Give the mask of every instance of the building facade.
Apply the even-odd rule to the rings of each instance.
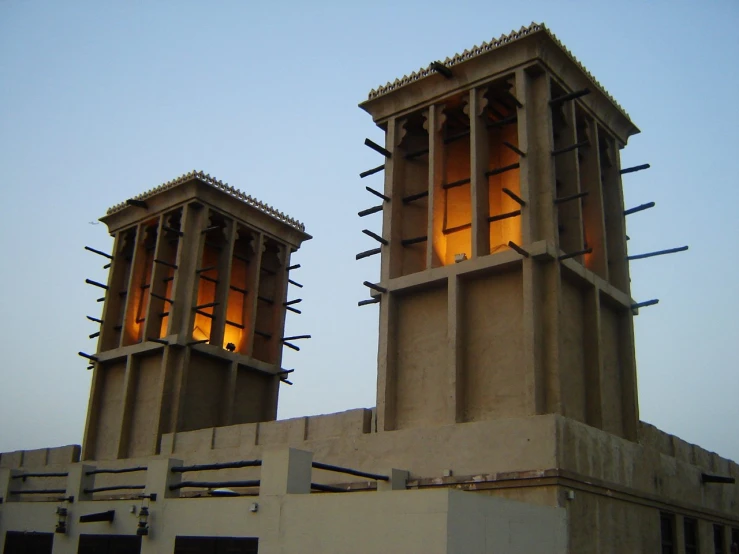
[[[74,552],[559,553],[728,553],[739,540],[739,465],[639,421],[632,319],[645,304],[631,299],[624,204],[621,177],[645,167],[621,168],[620,151],[638,130],[625,112],[544,25],[533,24],[372,91],[362,106],[385,133],[384,146],[366,141],[385,160],[361,175],[384,183],[367,188],[382,201],[359,215],[382,218],[382,234],[364,230],[378,245],[356,257],[381,256],[381,278],[364,304],[380,304],[377,407],[275,422],[279,386],[289,375],[281,366],[282,347],[302,337],[284,337],[284,319],[297,303],[287,296],[291,255],[308,236],[300,223],[202,173],[191,173],[111,209],[103,219],[115,240],[108,283],[91,283],[105,291],[97,353],[83,353],[94,372],[84,444],[75,446],[3,454],[0,458],[0,527],[6,552]]]

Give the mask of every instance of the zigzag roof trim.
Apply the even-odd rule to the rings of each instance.
[[[163,191],[173,188],[185,182],[196,179],[226,193],[252,207],[280,221],[285,223],[298,230],[304,233],[305,229],[304,224],[272,207],[241,191],[201,171],[194,170],[190,172],[149,190],[134,197],[135,200],[144,200],[153,196]],[[116,205],[108,209],[107,214],[109,215],[119,211],[125,208],[128,205],[124,202]]]
[[[508,34],[503,34],[498,38],[474,47],[450,58],[446,58],[442,63],[449,68],[495,49],[537,32],[545,32],[585,74],[600,91],[619,109],[626,118],[630,119],[627,113],[599,82],[570,51],[544,24],[532,22],[527,28],[523,26],[517,31],[513,30]],[[429,66],[402,77],[370,91],[367,100],[371,100],[394,91],[404,86],[417,81],[437,72]]]

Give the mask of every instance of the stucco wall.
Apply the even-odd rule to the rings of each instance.
[[[557,554],[566,552],[566,511],[556,508],[538,506],[447,489],[442,490],[400,491],[384,493],[358,493],[350,495],[295,495],[284,498],[282,530],[286,552],[313,552],[325,554],[343,554],[347,552],[358,554],[396,553],[413,554],[486,554],[490,553],[521,554]]]

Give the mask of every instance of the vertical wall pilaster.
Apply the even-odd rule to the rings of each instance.
[[[431,105],[428,110],[427,129],[429,135],[428,201],[427,253],[426,268],[439,267],[443,263],[439,253],[446,251],[445,238],[443,233],[445,209],[445,195],[442,186],[445,174],[444,159],[443,129],[445,118],[443,105]]]
[[[128,355],[126,359],[123,387],[121,398],[120,415],[116,450],[118,459],[127,457],[129,438],[132,424],[131,419],[136,388],[136,382],[138,370],[138,361],[134,355]]]
[[[620,171],[620,154],[615,140],[600,132],[601,139],[601,156],[605,155],[607,163],[601,163],[606,225],[609,275],[612,284],[630,296],[630,287],[629,264],[627,258],[626,228],[623,193]],[[619,314],[618,344],[616,346],[619,356],[619,379],[621,383],[621,401],[624,437],[630,440],[637,440],[637,433],[639,417],[633,318],[632,312],[627,310]]]
[[[272,327],[279,336],[276,334],[274,343],[275,353],[274,359],[277,366],[281,365],[283,346],[282,342],[286,310],[281,306],[286,300],[288,289],[288,275],[287,268],[290,262],[290,251],[288,245],[281,245],[281,251],[279,255],[279,265],[275,279],[275,290],[276,302],[280,305],[274,312],[274,318]]]
[[[280,264],[277,270],[275,289],[277,308],[273,312],[273,320],[272,329],[274,330],[273,343],[272,347],[275,349],[274,363],[277,367],[281,367],[283,351],[283,336],[286,311],[282,304],[286,301],[288,289],[288,275],[287,268],[290,262],[290,251],[288,245],[282,245],[279,257]],[[268,402],[265,406],[265,412],[263,415],[265,420],[271,420],[276,419],[277,415],[279,389],[281,381],[278,377],[274,377],[268,386],[270,391],[267,395]]]
[[[85,426],[83,442],[81,452],[81,460],[89,460],[94,457],[98,431],[98,420],[101,407],[102,383],[103,378],[101,377],[102,365],[95,363],[92,379]]]
[[[396,330],[397,318],[395,306],[397,300],[393,292],[384,295],[380,304],[380,314],[378,356],[377,412],[377,431],[392,430],[396,423]],[[399,154],[396,146],[400,122],[393,117],[387,124],[385,148],[394,155],[385,161],[385,172],[384,194],[392,199],[383,211],[383,237],[390,243],[386,246],[382,246],[381,267],[381,283],[387,283],[400,264],[402,255],[401,234],[401,226],[393,227],[394,221],[399,223],[402,211],[402,202],[401,193],[394,195],[397,172],[394,157]]]
[[[126,297],[119,294],[127,283],[126,268],[128,264],[123,251],[126,231],[116,233],[112,254],[111,267],[109,271],[107,284],[108,288],[105,294],[105,300],[101,317],[103,321],[101,325],[97,351],[101,351],[116,348],[119,344],[120,334],[115,328],[120,323],[119,321]]]
[[[490,251],[490,224],[488,220],[490,214],[489,199],[489,180],[486,174],[489,163],[489,144],[487,127],[483,116],[487,100],[485,96],[486,89],[470,89],[469,96],[468,113],[470,124],[470,152],[471,184],[471,242],[472,258],[489,255]]]
[[[556,212],[553,208],[553,203],[556,196],[554,164],[551,153],[553,149],[553,137],[551,111],[549,104],[550,96],[550,77],[541,67],[535,66],[520,71],[516,80],[518,94],[524,94],[524,108],[518,111],[519,142],[525,136],[527,157],[522,161],[520,175],[522,196],[529,202],[529,210],[523,211],[524,218],[523,227],[524,238],[528,232],[530,242],[545,240],[552,244],[557,245],[558,234]]]
[[[530,82],[531,78],[526,69],[516,69],[514,84],[516,97],[523,100],[523,106],[517,109],[517,125],[518,147],[528,155],[519,157],[519,177],[520,195],[528,204],[521,208],[521,238],[523,245],[527,245],[536,240],[536,224],[531,207],[532,198],[535,193],[534,170],[537,156],[533,156],[534,160],[533,164],[529,152],[531,148],[529,133],[529,128],[534,124],[528,120],[534,117],[534,109],[528,105],[532,95],[530,91],[531,86]]]
[[[403,134],[402,127],[404,121],[393,118],[387,122],[386,141],[385,148],[392,154],[391,158],[386,158],[384,176],[384,195],[392,199],[390,203],[385,205],[383,211],[383,231],[382,236],[390,243],[386,246],[382,246],[381,263],[381,282],[386,282],[393,276],[400,273],[402,262],[403,247],[401,243],[402,237],[401,215],[403,206],[402,199],[402,186],[396,185],[400,177],[401,162],[395,159],[402,154],[397,147],[399,141]]]
[[[224,231],[225,239],[222,250],[219,254],[217,267],[218,279],[216,289],[214,302],[217,303],[213,310],[214,318],[213,316],[210,338],[210,343],[220,347],[224,345],[223,344],[230,286],[231,272],[233,257],[233,253],[236,236],[236,225],[235,221],[228,219]]]
[[[675,525],[675,550],[674,548],[676,554],[685,554],[685,547],[684,524],[684,516],[677,514],[674,519]]]
[[[169,310],[169,305],[165,305],[165,301],[152,295],[152,293],[162,297],[166,288],[163,282],[168,269],[166,265],[154,262],[152,266],[150,285],[148,290],[141,292],[148,296],[144,325],[144,330],[142,334],[142,341],[144,342],[151,338],[159,338],[162,318],[162,313]],[[172,250],[169,246],[165,231],[163,227],[165,227],[166,215],[159,216],[156,244],[153,256],[154,260],[166,261],[167,255]]]
[[[581,149],[582,159],[580,163],[581,189],[589,194],[583,199],[583,215],[587,246],[594,250],[589,256],[586,264],[588,268],[608,281],[608,251],[606,237],[603,197],[603,185],[601,181],[600,166],[599,138],[597,125],[594,120],[588,118],[586,130],[589,146]]]
[[[623,427],[624,437],[633,441],[638,441],[639,413],[634,334],[633,313],[627,310],[623,315],[619,327],[619,356],[621,363],[622,400]]]
[[[150,451],[156,454],[160,454],[160,439],[163,434],[174,428],[171,422],[172,400],[172,395],[171,388],[173,384],[173,377],[176,364],[182,359],[181,355],[182,349],[169,347],[164,348],[160,365],[160,376],[156,398],[158,399],[158,408],[153,415],[156,419],[154,427],[157,430],[152,438],[153,444],[150,445]]]
[[[523,336],[522,370],[526,388],[526,412],[531,415],[546,413],[546,395],[544,366],[543,329],[541,322],[541,303],[542,270],[540,262],[529,257],[522,260],[523,324],[522,328]]]
[[[629,268],[627,258],[626,231],[622,185],[621,181],[619,153],[615,140],[606,133],[598,131],[601,153],[601,163],[602,185],[606,231],[609,275],[611,283],[626,294],[630,294],[630,285]]]
[[[713,526],[712,522],[700,519],[697,521],[698,533],[698,553],[708,553],[715,552],[714,545],[714,539]]]
[[[393,430],[396,426],[397,418],[397,305],[398,299],[395,293],[390,292],[384,296],[380,306],[380,323],[378,357],[377,406],[377,431]]]
[[[253,354],[254,342],[258,304],[258,296],[260,285],[262,256],[265,246],[265,239],[263,233],[258,233],[255,242],[255,253],[249,268],[249,273],[247,282],[249,287],[245,304],[245,312],[247,313],[248,329],[246,353],[251,357]]]
[[[585,417],[588,424],[598,428],[602,428],[602,402],[603,396],[609,394],[608,390],[603,390],[603,361],[602,336],[600,314],[600,290],[596,287],[591,287],[585,292],[583,322],[584,335],[583,339],[585,379]]]
[[[557,218],[558,224],[559,248],[567,253],[577,252],[583,250],[582,200],[576,199],[554,205],[554,209],[558,214]],[[555,198],[566,198],[580,193],[579,164],[579,148],[553,156],[555,168]],[[573,100],[562,104],[559,108],[564,116],[564,124],[557,129],[559,136],[554,139],[555,149],[566,148],[578,142],[575,113],[575,104]],[[574,258],[582,263],[582,256],[578,256]]]
[[[450,425],[464,420],[464,389],[463,346],[462,342],[464,317],[463,312],[463,301],[461,291],[463,284],[458,277],[453,275],[448,278],[447,321],[447,358],[448,380],[447,388],[448,392],[448,411],[446,415],[446,422]]]
[[[516,93],[525,106],[518,109],[518,126],[519,148],[526,152],[526,157],[520,158],[520,189],[522,198],[528,202],[522,210],[522,241],[524,246],[543,239],[553,246],[558,244],[557,220],[554,200],[556,196],[554,163],[551,153],[554,147],[550,101],[550,77],[541,67],[534,66],[516,71]],[[559,322],[561,310],[561,287],[559,269],[557,262],[527,258],[523,262],[523,296],[524,316],[523,320],[525,373],[528,394],[526,410],[534,415],[556,411],[560,403],[559,378]]]
[[[182,431],[184,429],[185,415],[185,405],[188,376],[191,364],[190,360],[192,355],[192,347],[185,347],[184,353],[181,357],[181,362],[176,380],[173,396],[174,400],[172,408],[172,420],[173,425],[172,432]]]
[[[234,424],[234,408],[236,400],[236,389],[238,374],[238,362],[234,361],[230,363],[223,408],[223,412],[221,415],[220,420],[224,422],[224,425],[230,425]]]
[[[187,342],[192,334],[192,326],[194,315],[190,309],[193,299],[197,297],[199,278],[196,272],[199,267],[202,256],[203,241],[201,235],[204,225],[206,213],[202,204],[192,202],[184,208],[182,227],[183,235],[179,243],[176,264],[178,268],[175,272],[172,294],[175,303],[170,307],[169,328],[168,334],[177,333],[181,341]]]
[[[541,373],[544,383],[546,413],[565,413],[562,401],[561,357],[560,352],[562,335],[561,331],[562,317],[562,280],[559,261],[547,261],[536,266],[541,273],[537,295],[537,300],[541,307],[539,320],[535,324],[540,326],[543,351],[541,357],[542,366]]]

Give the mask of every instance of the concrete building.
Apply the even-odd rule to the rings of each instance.
[[[642,305],[631,298],[621,177],[640,168],[622,168],[618,156],[637,129],[623,109],[543,25],[534,24],[372,91],[362,106],[385,132],[385,145],[368,144],[384,157],[384,164],[362,174],[384,173],[380,204],[359,214],[383,213],[382,235],[364,231],[380,245],[357,256],[381,255],[381,281],[367,284],[380,308],[377,407],[275,422],[279,385],[289,377],[281,365],[282,347],[301,337],[284,337],[284,317],[296,302],[287,298],[291,254],[309,237],[296,221],[202,173],[191,173],[113,208],[102,218],[114,239],[108,283],[91,283],[105,290],[98,349],[87,357],[94,375],[83,445],[5,453],[0,456],[0,530],[6,553],[168,552],[351,553],[730,553],[732,542],[739,542],[739,465],[639,421],[632,319]]]

